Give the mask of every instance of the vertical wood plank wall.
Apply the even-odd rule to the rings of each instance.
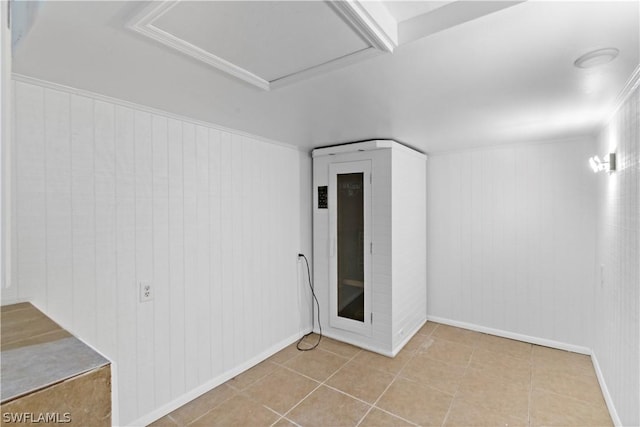
[[[31,299],[52,317],[117,363],[119,425],[124,425],[144,416],[203,384],[235,368],[310,327],[305,270],[295,257],[311,245],[302,241],[301,212],[310,201],[303,200],[311,163],[295,149],[268,142],[117,103],[15,80],[15,274],[14,286],[2,292],[3,301]],[[152,283],[154,301],[140,304],[138,282]]]
[[[617,170],[613,175],[597,174],[598,204],[598,253],[596,264],[598,279],[595,295],[596,305],[593,315],[595,319],[593,348],[598,360],[621,423],[630,426],[640,425],[640,291],[640,91],[637,87],[601,132],[596,154],[601,156],[609,152],[616,152]],[[603,277],[600,277],[600,265],[604,266]]]
[[[427,242],[428,238],[426,228],[427,203],[426,192],[426,176],[427,160],[424,156],[413,153],[403,147],[394,147],[391,153],[392,183],[391,249],[393,282],[392,291],[392,345],[395,349],[408,338],[410,333],[414,331],[427,319]]]
[[[445,153],[433,153],[428,160],[428,315],[493,329],[589,348],[591,344],[595,278],[594,264],[596,237],[596,177],[588,166],[588,158],[594,155],[596,147],[593,137],[547,143],[532,143]]]

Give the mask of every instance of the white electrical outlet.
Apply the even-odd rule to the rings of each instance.
[[[150,282],[139,282],[139,290],[140,302],[146,302],[151,301],[153,300],[153,296],[152,287]]]

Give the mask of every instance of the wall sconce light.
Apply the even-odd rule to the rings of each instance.
[[[605,161],[601,160],[598,156],[594,156],[589,159],[589,163],[594,173],[597,173],[601,171],[606,171],[610,174],[616,170],[616,157],[615,153],[610,153],[605,156]]]

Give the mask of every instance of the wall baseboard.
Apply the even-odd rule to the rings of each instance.
[[[335,333],[336,332],[331,330],[327,331],[326,329],[322,331],[322,336],[353,345],[368,351],[376,353],[384,356],[391,357],[395,356],[391,353],[371,345],[367,343],[351,339],[346,339],[345,337]],[[319,334],[318,328],[315,328],[313,332]]]
[[[606,404],[610,415],[615,426],[623,426],[616,409],[611,395],[609,391],[601,369],[596,355],[593,350],[590,354],[594,369]]]
[[[327,337],[339,341],[349,343],[353,345],[361,348],[365,350],[379,354],[391,358],[395,357],[410,340],[422,327],[426,323],[428,319],[426,319],[418,324],[419,325],[410,332],[399,346],[392,352],[386,351],[371,345],[367,343],[351,341],[346,340],[343,336],[336,334],[330,330],[327,332],[326,330],[322,332],[323,337]],[[319,331],[317,328],[313,332],[319,335]]]
[[[582,346],[551,340],[503,330],[486,327],[470,323],[464,322],[428,315],[427,319],[434,322],[454,326],[479,332],[529,343],[558,349],[587,355],[591,355],[592,351],[590,348]]]
[[[521,341],[572,352],[588,355],[590,356],[599,384],[610,415],[615,426],[621,426],[623,425],[620,419],[609,391],[595,352],[591,348],[526,335],[482,326],[465,322],[457,321],[436,316],[427,316],[427,319],[434,322],[462,328],[497,336]]]
[[[28,298],[16,298],[14,299],[2,300],[0,306],[4,306],[16,304],[20,303],[24,303],[29,302],[33,304],[31,300]]]
[[[145,426],[150,424],[200,396],[231,379],[261,362],[291,344],[297,341],[303,335],[311,331],[311,327],[285,339],[272,346],[263,352],[247,361],[215,377],[203,384],[187,392],[168,403],[130,423],[129,426]]]
[[[392,358],[393,357],[395,357],[406,345],[417,333],[427,322],[428,320],[426,317],[423,321],[419,322],[419,324],[412,330],[408,333],[400,344],[394,349]]]

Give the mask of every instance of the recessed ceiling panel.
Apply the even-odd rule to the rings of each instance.
[[[206,2],[186,1],[177,3],[151,23],[154,27],[247,71],[267,81],[271,82],[367,49],[371,46],[355,31],[325,2],[266,2],[224,1]]]

